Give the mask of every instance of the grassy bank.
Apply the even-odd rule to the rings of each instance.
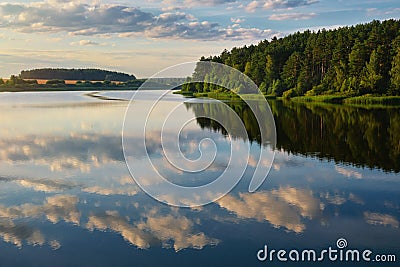
[[[379,97],[367,96],[361,96],[359,97],[355,97],[344,99],[343,103],[346,104],[356,104],[375,105],[391,105],[400,106],[400,96],[383,96]]]
[[[229,100],[240,99],[240,98],[237,94],[230,92],[216,92],[198,93],[175,91],[174,94],[179,94],[190,97],[195,97],[197,98],[206,97],[221,100]],[[240,96],[242,97],[246,100],[255,100],[260,96],[257,94],[248,94],[244,95],[244,94]],[[276,99],[276,96],[269,95],[265,95],[263,96],[267,99]]]
[[[363,105],[374,106],[400,106],[400,96],[372,96],[368,95],[364,96],[351,97],[332,95],[324,95],[320,96],[303,96],[290,98],[291,101],[296,102],[315,102],[326,103],[337,104],[356,105],[360,105],[365,106]]]
[[[321,102],[325,103],[342,104],[345,99],[347,98],[346,96],[326,95],[322,95],[318,96],[302,96],[290,98],[291,101],[298,102]]]
[[[304,96],[289,98],[285,98],[286,100],[295,102],[304,103],[311,103],[313,102],[318,103],[341,104],[349,105],[366,106],[380,107],[393,106],[400,107],[400,96],[372,96],[368,95],[362,96],[352,97],[336,95],[320,95],[318,96]],[[185,96],[192,97],[205,97],[212,98],[220,100],[229,100],[240,99],[236,94],[229,92],[218,92],[196,93],[189,92],[175,91],[174,94],[181,94]],[[245,95],[244,99],[250,100],[253,99],[257,99],[258,95],[250,95]],[[284,98],[271,95],[265,95],[265,99],[284,99]]]

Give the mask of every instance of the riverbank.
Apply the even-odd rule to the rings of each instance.
[[[240,98],[237,94],[230,92],[216,92],[198,93],[184,92],[180,91],[176,91],[172,93],[175,94],[180,94],[189,97],[199,98],[204,97],[212,98],[220,100],[227,100],[240,99]],[[256,99],[260,96],[257,94],[248,94],[244,95],[245,94],[241,95],[246,97],[245,98],[249,100],[254,99]],[[275,96],[269,95],[265,95],[263,96],[267,99],[277,99],[277,97]]]
[[[352,97],[336,95],[305,96],[289,98],[278,97],[271,95],[264,95],[266,99],[277,99],[290,101],[302,103],[325,103],[334,104],[349,105],[372,106],[395,106],[400,107],[400,96],[372,96],[368,95],[362,96]],[[205,97],[214,98],[220,100],[231,100],[239,97],[235,94],[230,92],[219,92],[197,93],[192,93],[177,91],[173,94],[181,94],[185,96],[192,97]]]
[[[289,100],[296,102],[317,102],[337,104],[360,105],[377,105],[400,106],[400,96],[372,96],[368,95],[364,96],[349,97],[343,96],[329,95],[323,96],[306,96],[294,97]]]

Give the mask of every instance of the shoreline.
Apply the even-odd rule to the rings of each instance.
[[[312,103],[342,105],[350,106],[371,107],[400,107],[400,96],[372,96],[368,95],[362,96],[348,96],[330,95],[308,96],[300,96],[289,98],[279,97],[271,95],[263,95],[268,100],[277,100],[290,101],[296,103]],[[192,93],[177,91],[173,94],[180,94],[189,97],[199,98],[203,97],[207,97],[216,99],[221,100],[234,100],[235,98],[239,98],[238,96],[229,92],[219,92],[197,93]]]
[[[358,96],[323,95],[313,96],[298,96],[290,98],[280,97],[272,95],[263,95],[268,100],[275,100],[290,101],[296,103],[308,103],[341,105],[365,107],[400,107],[400,96],[374,96],[370,95]],[[59,87],[37,88],[31,88],[27,87],[23,88],[0,88],[0,93],[6,92],[10,93],[17,92],[66,92],[70,91],[75,92],[80,91],[84,92],[91,91],[101,92],[102,91],[135,91],[139,89],[139,87],[109,87],[105,88],[87,87]],[[205,97],[220,100],[240,100],[240,97],[233,93],[229,92],[213,92],[201,93],[183,92],[179,90],[173,92],[173,94],[179,94],[187,97],[200,98]],[[249,95],[248,99],[252,99],[252,95]]]

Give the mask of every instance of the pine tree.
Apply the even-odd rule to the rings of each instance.
[[[364,67],[367,60],[367,47],[362,43],[358,40],[356,40],[356,41],[349,56],[349,72],[351,76],[359,77],[360,74]]]
[[[246,75],[250,77],[251,73],[251,62],[246,62],[244,73]]]
[[[301,68],[301,57],[300,53],[296,52],[294,52],[289,58],[283,68],[283,70],[281,76],[283,80],[284,85],[289,89],[296,87],[297,81],[299,77]]]
[[[391,84],[390,93],[394,94],[395,95],[400,95],[400,46],[397,50],[397,52],[393,59],[392,64],[392,68],[390,72],[391,80]]]
[[[270,87],[272,85],[274,78],[274,65],[273,61],[272,56],[268,54],[266,57],[265,72],[265,77],[264,81],[266,85],[266,87]]]
[[[366,65],[362,73],[360,85],[363,90],[363,93],[375,93],[379,92],[379,88],[381,80],[382,80],[382,76],[380,73],[380,68],[378,52],[374,50],[371,55],[370,60]]]
[[[264,94],[268,93],[267,92],[267,88],[268,89],[265,82],[262,82],[260,86],[259,85],[259,90]]]
[[[279,80],[274,80],[271,87],[271,93],[274,95],[278,96],[282,96],[282,95],[284,91],[284,89],[282,85],[282,82],[278,79]]]

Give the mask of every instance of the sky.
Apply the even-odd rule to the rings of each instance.
[[[148,1],[128,0],[44,0],[32,1],[18,0],[10,2],[0,2],[0,77],[7,78],[12,74],[19,74],[21,70],[47,67],[58,68],[99,68],[133,74],[140,78],[149,77],[167,67],[177,64],[197,60],[202,56],[217,55],[225,49],[246,45],[255,44],[264,39],[270,39],[275,36],[280,37],[299,31],[337,28],[343,26],[369,22],[375,19],[400,19],[400,0],[367,0],[363,1],[347,0],[249,0],[245,1],[225,0],[152,0]]]

